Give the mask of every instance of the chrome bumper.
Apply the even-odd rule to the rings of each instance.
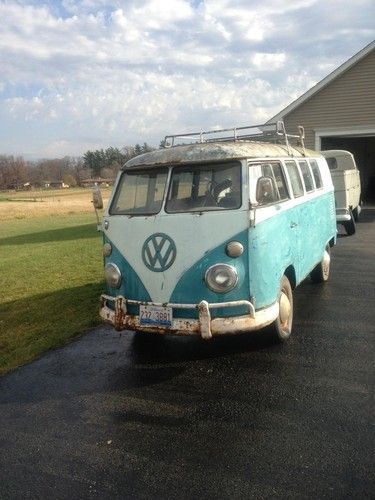
[[[162,304],[151,302],[145,302],[127,299],[122,296],[114,297],[102,294],[100,304],[100,315],[103,320],[111,324],[118,330],[123,330],[127,329],[131,330],[163,334],[194,335],[198,335],[205,339],[209,339],[215,336],[240,333],[250,331],[258,330],[272,323],[277,317],[279,313],[279,305],[277,303],[256,312],[252,303],[244,300],[238,301],[219,303],[209,303],[203,300],[198,304]],[[141,326],[139,316],[135,315],[131,315],[127,313],[127,305],[143,305],[166,306],[176,309],[193,309],[198,310],[198,319],[178,318],[173,319],[171,327],[155,326]],[[248,307],[248,314],[246,315],[211,319],[210,309],[217,308],[234,308],[232,307],[244,306]],[[114,309],[108,307],[107,302],[114,302]]]
[[[336,209],[336,221],[339,222],[343,222],[350,221],[351,219],[350,211],[347,209]]]

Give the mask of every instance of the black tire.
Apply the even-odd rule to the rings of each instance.
[[[350,215],[351,219],[349,221],[345,221],[343,224],[346,231],[347,235],[351,235],[355,234],[356,230],[355,222],[354,218],[353,213],[354,212],[350,211]]]
[[[293,298],[292,289],[288,278],[284,275],[281,280],[278,298],[279,306],[279,314],[275,321],[270,326],[270,330],[273,340],[279,343],[284,342],[290,337],[292,329],[293,315]]]
[[[361,203],[359,203],[359,205],[355,208],[353,210],[353,217],[355,222],[358,222],[359,221],[360,207]]]
[[[327,244],[322,261],[316,266],[310,274],[311,280],[315,283],[322,283],[328,281],[330,272],[330,248]]]

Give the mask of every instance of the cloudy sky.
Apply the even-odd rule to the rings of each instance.
[[[0,0],[0,154],[19,154],[27,158],[72,156],[84,154],[85,150],[147,142],[156,146],[166,134],[205,128],[263,123],[375,38],[375,0],[357,0],[353,2],[338,0],[94,0]]]

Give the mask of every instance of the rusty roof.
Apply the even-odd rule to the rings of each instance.
[[[123,168],[158,165],[186,164],[208,162],[226,161],[237,159],[271,158],[312,157],[321,157],[320,153],[312,150],[305,150],[305,154],[302,153],[302,148],[290,146],[291,155],[289,154],[287,146],[262,142],[248,141],[229,141],[227,142],[215,142],[197,143],[185,145],[180,145],[168,148],[163,148],[137,156],[128,161]]]

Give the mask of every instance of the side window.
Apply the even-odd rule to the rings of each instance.
[[[263,175],[262,172],[262,168],[261,164],[255,164],[249,163],[250,177],[251,180],[249,184],[249,194],[250,200],[256,200],[256,188],[258,179]]]
[[[273,173],[272,164],[262,164],[262,176],[270,177],[273,178]]]
[[[281,201],[285,200],[289,198],[285,178],[280,164],[275,162],[276,163],[266,163],[262,164],[262,176],[272,178],[275,184],[276,188],[276,193],[277,201]]]
[[[250,176],[251,180],[250,185],[250,199],[255,200],[261,205],[266,205],[282,201],[289,199],[289,195],[284,173],[281,164],[277,162],[271,162],[269,163],[249,164],[251,174]],[[258,181],[260,177],[267,177],[272,179],[269,184],[263,182],[261,191],[258,190],[259,185]]]
[[[314,185],[312,175],[308,164],[307,161],[300,161],[299,164],[302,174],[306,190],[306,192],[310,192],[314,190]]]
[[[277,163],[273,165],[273,170],[274,176],[276,183],[279,192],[280,200],[284,200],[289,199],[289,197],[286,183],[283,171],[281,165]]]
[[[322,187],[322,181],[320,171],[317,163],[316,160],[311,159],[310,161],[310,165],[312,170],[315,182],[316,188],[318,189]]]
[[[291,183],[292,188],[294,196],[294,197],[298,197],[303,195],[304,192],[302,182],[296,163],[293,161],[286,161],[285,163]]]

